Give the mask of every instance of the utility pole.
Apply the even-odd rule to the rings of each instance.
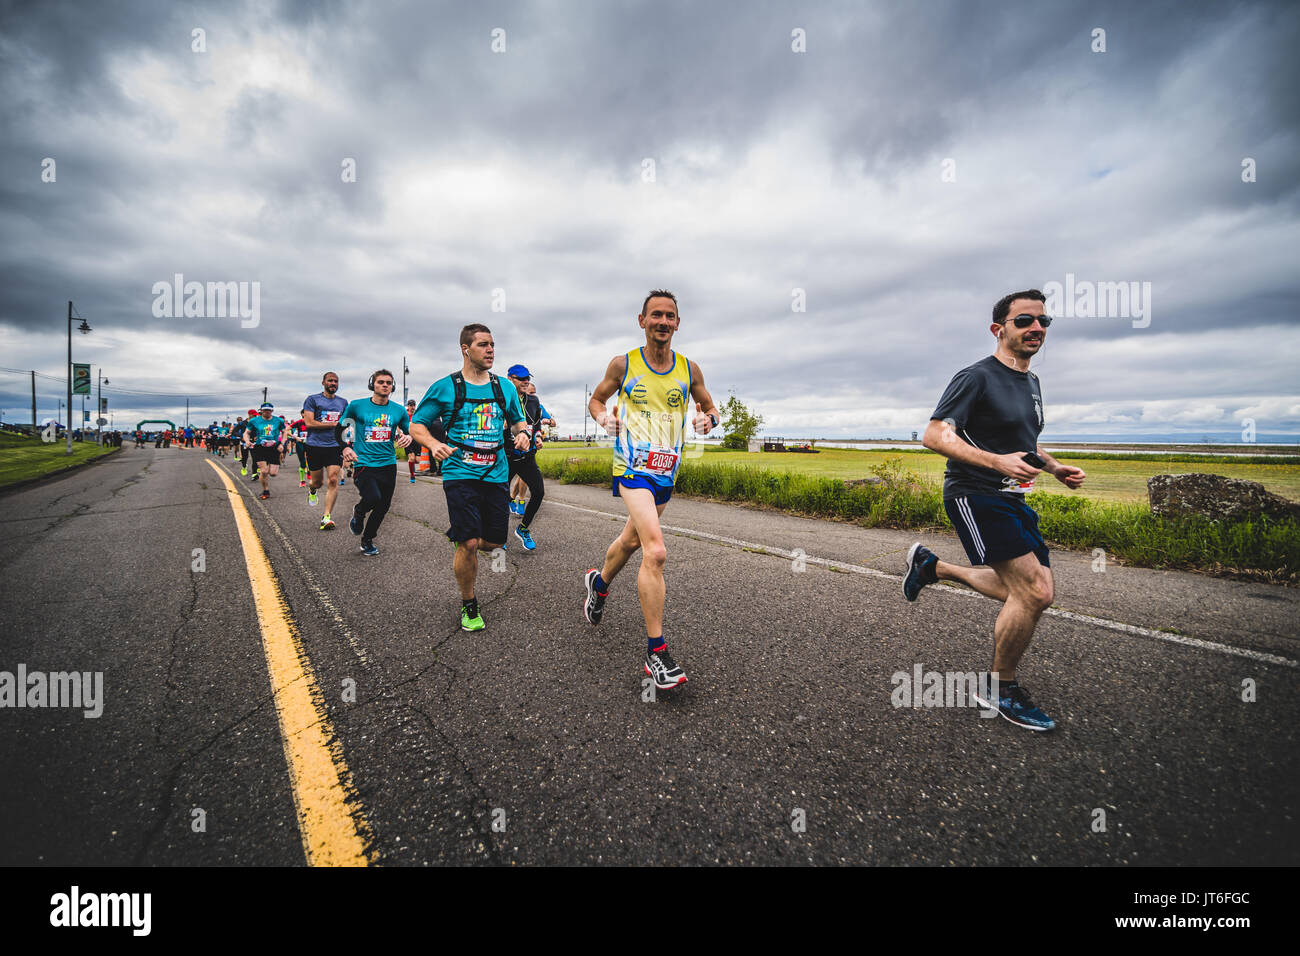
[[[71,327],[73,308],[73,303],[69,299],[68,304],[68,350],[67,381],[67,395],[69,416],[71,420],[72,372]],[[66,428],[66,455],[72,455],[72,431],[70,421]]]
[[[187,396],[186,403],[186,426],[188,427],[190,423],[189,418],[189,400]]]
[[[36,395],[35,372],[33,369],[31,372],[31,389],[32,427],[32,434],[34,438],[37,433],[37,412]]]
[[[266,403],[267,399],[268,387],[263,387],[263,403]],[[187,402],[187,408],[188,406],[188,400]]]
[[[583,416],[584,434],[584,447],[587,443],[587,420],[590,414],[589,409],[589,386],[584,385],[584,412]]]
[[[409,398],[409,393],[407,383],[407,376],[409,372],[405,356],[403,356],[403,406]]]

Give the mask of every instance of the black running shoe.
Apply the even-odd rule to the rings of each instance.
[[[923,587],[937,582],[936,567],[938,557],[918,542],[912,545],[907,558],[907,572],[904,577],[902,587],[904,597],[911,602],[916,601]]]
[[[585,582],[587,595],[584,607],[584,614],[589,623],[596,625],[600,623],[607,594],[601,594],[595,591],[594,582],[599,573],[597,569],[592,568],[586,573]]]
[[[645,671],[652,679],[658,689],[671,689],[688,680],[681,667],[676,664],[666,647],[658,652],[647,652],[644,667]]]

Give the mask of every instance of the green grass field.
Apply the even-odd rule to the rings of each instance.
[[[114,449],[101,448],[93,442],[73,442],[73,455],[65,456],[66,442],[46,443],[39,439],[0,431],[0,488],[43,475],[54,473],[109,453]]]
[[[1206,518],[1168,519],[1153,515],[1147,505],[1145,481],[1154,474],[1200,471],[1259,481],[1275,492],[1291,498],[1300,497],[1300,461],[1293,457],[1280,464],[1247,461],[1148,459],[1086,454],[1060,458],[1084,468],[1090,476],[1084,490],[1072,492],[1049,477],[1027,501],[1039,515],[1041,532],[1053,546],[1085,550],[1101,548],[1110,556],[1138,566],[1209,571],[1215,574],[1294,585],[1300,584],[1300,521],[1265,519],[1221,522]],[[937,454],[921,451],[832,449],[816,455],[788,453],[749,454],[709,448],[696,458],[686,460],[676,482],[679,493],[879,527],[950,530],[941,494],[943,461]],[[539,453],[539,466],[546,477],[566,483],[609,484],[610,450],[556,442]],[[846,478],[880,478],[876,484],[845,485]]]
[[[1094,457],[1062,455],[1058,460],[1084,469],[1088,476],[1083,487],[1074,493],[1047,475],[1036,483],[1040,491],[1111,502],[1147,502],[1146,481],[1156,474],[1210,473],[1260,482],[1268,490],[1293,500],[1300,500],[1300,463],[1262,464],[1223,463],[1207,455],[1204,461],[1132,460],[1123,456]],[[890,449],[827,449],[817,454],[742,452],[706,447],[699,463],[741,465],[779,472],[849,480],[871,476],[871,469],[892,457],[901,457],[906,468],[940,483],[947,460],[933,452]],[[559,441],[545,446],[538,456],[541,463],[575,457],[609,460],[610,451]]]

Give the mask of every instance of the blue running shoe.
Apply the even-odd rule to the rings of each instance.
[[[361,549],[362,554],[368,556],[374,556],[379,554],[379,549],[374,545],[373,540],[363,539],[362,538]]]
[[[529,530],[521,525],[516,527],[514,533],[522,542],[526,550],[530,551],[535,550],[537,546],[533,539]]]
[[[355,535],[361,535],[363,531],[363,522],[354,513],[349,522],[349,530]]]
[[[938,557],[918,542],[912,545],[907,558],[907,571],[902,582],[903,596],[910,602],[916,601],[922,588],[937,581],[936,569]]]
[[[1017,682],[999,685],[998,710],[1000,714],[1014,724],[1035,731],[1051,731],[1056,727],[1055,722],[1032,702]],[[975,700],[984,707],[990,708],[987,691],[981,687],[981,694],[974,695]]]

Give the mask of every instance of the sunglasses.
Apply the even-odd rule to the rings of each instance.
[[[1050,327],[1053,320],[1050,316],[1045,315],[1039,316],[1033,316],[1025,314],[1021,314],[1014,317],[1013,321],[1016,327],[1022,329],[1031,327],[1035,321],[1040,322],[1044,330]]]

